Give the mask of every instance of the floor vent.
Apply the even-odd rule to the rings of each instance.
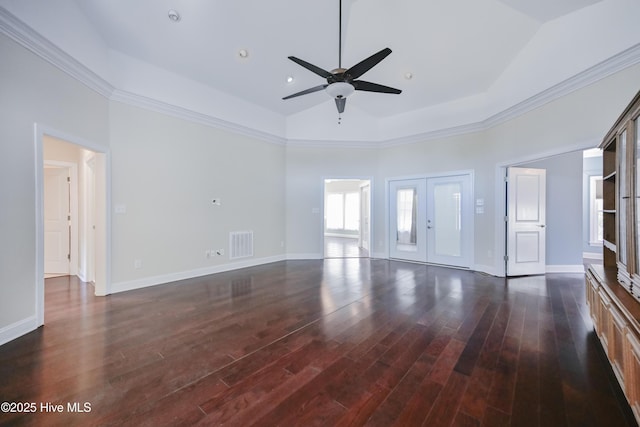
[[[253,231],[240,231],[236,232],[230,232],[230,240],[229,259],[235,259],[249,257],[253,256]]]

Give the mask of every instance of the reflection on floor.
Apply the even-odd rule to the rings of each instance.
[[[359,247],[358,244],[358,239],[328,236],[324,236],[324,254],[325,258],[364,258],[369,257],[369,251]]]

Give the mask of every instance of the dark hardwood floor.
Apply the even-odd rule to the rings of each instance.
[[[93,296],[91,286],[67,277],[46,280],[46,324],[42,328],[0,347],[0,401],[36,403],[37,413],[0,413],[0,424],[49,426],[140,425],[335,426],[359,425],[382,426],[632,426],[636,424],[595,337],[584,301],[584,276],[577,274],[559,274],[507,280],[459,270],[382,260],[356,259],[333,259],[321,261],[287,261],[98,298]],[[63,405],[63,413],[43,413],[41,404]],[[86,401],[91,412],[70,413],[68,405],[83,409]]]
[[[324,235],[324,258],[364,258],[369,257],[369,251],[358,246],[359,242],[358,239],[341,237],[329,236]]]

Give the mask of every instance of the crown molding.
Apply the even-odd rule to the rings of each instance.
[[[486,130],[509,121],[551,102],[556,100],[634,65],[640,64],[640,43],[631,47],[545,90],[479,122],[431,131],[404,137],[378,142],[379,146],[384,148],[439,139]]]
[[[631,47],[551,87],[492,116],[481,122],[485,127],[489,128],[506,122],[578,90],[588,86],[596,82],[625,69],[640,63],[640,43]]]
[[[271,143],[279,145],[286,145],[286,139],[282,137],[231,122],[161,101],[117,89],[115,89],[109,99],[118,102],[168,115],[195,123],[215,128],[225,130]]]
[[[38,56],[61,70],[73,78],[82,83],[90,89],[105,97],[109,97],[115,88],[107,81],[95,73],[71,56],[59,48],[25,24],[4,8],[0,6],[0,32],[6,35],[13,40]]]
[[[439,139],[444,139],[450,137],[486,130],[488,128],[481,122],[440,129],[413,135],[392,139],[377,143],[382,148],[388,148],[396,146],[405,145]]]
[[[4,34],[38,56],[106,98],[180,118],[193,122],[237,133],[280,145],[322,148],[384,148],[444,138],[486,130],[490,128],[506,122],[587,86],[629,67],[640,63],[640,43],[633,46],[539,93],[493,115],[482,121],[430,131],[402,137],[376,141],[349,141],[289,139],[164,102],[117,89],[106,80],[43,37],[0,5],[0,33]]]
[[[290,147],[319,148],[338,148],[361,149],[379,148],[379,143],[374,141],[350,140],[343,141],[341,140],[315,140],[293,139],[288,139],[285,144]]]

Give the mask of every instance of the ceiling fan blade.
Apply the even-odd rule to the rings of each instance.
[[[299,96],[315,92],[325,89],[328,85],[329,84],[323,84],[325,85],[321,85],[304,90],[285,97],[281,99],[285,100]]]
[[[381,61],[392,52],[390,48],[386,48],[372,55],[366,59],[348,69],[344,74],[349,75],[354,79],[358,78],[372,68]]]
[[[289,56],[288,58],[293,61],[316,74],[320,76],[325,78],[329,78],[333,76],[333,74],[312,64],[300,59],[293,56]]]
[[[355,88],[355,90],[364,91],[395,94],[399,94],[403,91],[398,89],[378,84],[360,80],[356,80],[351,83]]]
[[[346,102],[346,98],[342,97],[344,98],[335,98],[335,102],[339,113],[343,113],[345,109]]]

